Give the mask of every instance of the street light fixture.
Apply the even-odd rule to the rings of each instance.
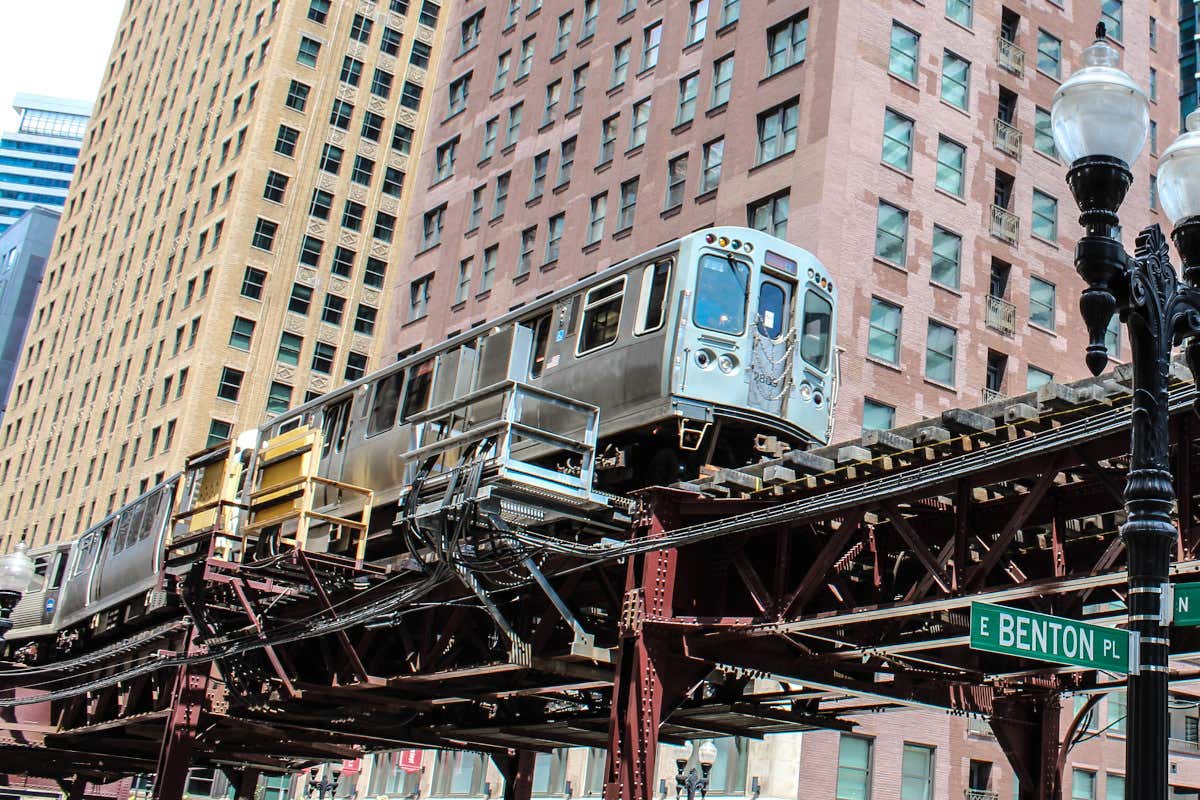
[[[319,800],[324,800],[327,791],[334,798],[340,779],[340,770],[336,768],[332,769],[332,774],[328,777],[321,777],[317,766],[310,768],[306,788],[306,796],[311,798],[313,792],[317,792]]]
[[[34,564],[27,554],[27,546],[23,540],[16,544],[13,552],[0,557],[0,641],[12,627],[11,613],[20,600],[23,594],[28,588],[34,573]]]
[[[1096,42],[1084,52],[1084,65],[1056,91],[1052,113],[1052,132],[1058,152],[1070,163],[1066,178],[1080,210],[1084,234],[1075,247],[1075,267],[1087,284],[1079,303],[1089,336],[1085,363],[1096,376],[1107,366],[1106,330],[1115,313],[1128,327],[1133,367],[1132,453],[1125,494],[1126,522],[1120,530],[1127,548],[1129,629],[1135,633],[1128,685],[1127,783],[1130,800],[1163,800],[1167,797],[1168,733],[1167,688],[1169,647],[1164,591],[1177,531],[1171,517],[1174,493],[1169,464],[1170,437],[1168,383],[1172,346],[1186,340],[1188,361],[1195,377],[1200,371],[1200,305],[1200,116],[1189,120],[1189,130],[1165,151],[1159,167],[1159,188],[1164,210],[1175,226],[1172,236],[1183,259],[1185,283],[1181,284],[1169,259],[1167,243],[1156,224],[1139,233],[1135,255],[1128,254],[1121,245],[1118,211],[1132,182],[1130,167],[1141,153],[1149,127],[1148,97],[1119,66],[1119,55],[1105,40],[1104,23],[1099,24]]]
[[[696,759],[700,767],[699,774],[694,765],[685,775],[685,770],[691,759],[692,748],[682,745],[676,748],[675,759],[677,767],[676,784],[676,798],[680,798],[682,793],[686,792],[687,800],[695,800],[697,792],[702,799],[706,796],[710,772],[719,752],[710,740],[706,740],[696,748],[694,743]]]

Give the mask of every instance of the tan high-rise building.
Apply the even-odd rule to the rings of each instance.
[[[388,319],[392,351],[441,338],[682,234],[714,224],[751,224],[810,250],[829,268],[838,286],[842,387],[834,439],[851,438],[861,426],[890,427],[1028,389],[1043,380],[1084,377],[1084,335],[1076,301],[1082,286],[1071,265],[1078,215],[1048,128],[1054,90],[1077,68],[1102,13],[1125,69],[1150,93],[1154,126],[1122,213],[1128,248],[1140,226],[1165,219],[1155,211],[1150,186],[1158,155],[1178,132],[1176,7],[1161,0],[1106,0],[1102,3],[853,0],[750,2],[739,0],[475,0],[453,5],[428,134],[400,268],[389,273],[400,307]]]
[[[5,522],[0,549],[23,537],[36,544],[75,534],[182,464],[182,456],[370,369],[378,326],[390,303],[389,284],[412,186],[407,176],[420,147],[421,115],[433,97],[423,86],[435,63],[440,6],[431,0],[132,0],[125,9],[26,342],[0,439],[0,513]]]

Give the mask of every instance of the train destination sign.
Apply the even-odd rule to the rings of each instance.
[[[978,650],[1126,674],[1130,672],[1131,634],[1127,631],[994,604],[976,602],[971,605],[970,648]]]

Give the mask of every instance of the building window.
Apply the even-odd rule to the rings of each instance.
[[[482,216],[483,202],[484,194],[486,190],[486,184],[477,187],[472,191],[471,202],[468,219],[467,230],[468,232],[476,230],[479,226]]]
[[[435,182],[441,182],[451,177],[454,173],[456,151],[459,139],[455,138],[439,146],[435,152]]]
[[[796,149],[798,118],[798,101],[792,101],[786,104],[764,112],[758,115],[758,146],[756,156],[756,163],[761,164],[792,152]]]
[[[733,53],[713,61],[713,74],[712,93],[710,107],[716,108],[729,102],[735,64],[735,58]]]
[[[294,284],[289,299],[288,310],[294,313],[305,315],[308,313],[313,295],[313,290],[309,287],[299,284]]]
[[[305,66],[311,67],[315,68],[319,54],[321,44],[317,41],[305,36],[301,36],[297,56],[297,62]]]
[[[498,245],[492,245],[484,249],[482,269],[480,275],[479,293],[483,293],[488,291],[493,287],[495,275],[498,253]]]
[[[789,194],[786,192],[749,204],[747,211],[748,226],[782,239],[786,239],[786,233],[789,209]]]
[[[521,50],[517,73],[517,80],[525,77],[530,73],[535,53],[535,36],[532,35],[523,40]]]
[[[321,24],[325,24],[330,7],[331,0],[310,0],[309,10],[307,16],[309,20]]]
[[[703,40],[706,34],[709,0],[690,0],[689,7],[689,16],[688,33],[685,46],[691,45]]]
[[[220,379],[217,391],[217,397],[237,403],[244,376],[244,372],[228,367],[224,367]]]
[[[482,29],[482,21],[484,17],[484,13],[482,10],[469,17],[461,23],[460,34],[460,48],[459,55],[465,53],[478,45]]]
[[[309,212],[311,216],[324,220],[328,220],[331,209],[333,198],[330,193],[320,189],[314,189]]]
[[[1127,696],[1124,690],[1117,690],[1109,693],[1107,700],[1107,728],[1110,733],[1125,734],[1126,730],[1127,702]]]
[[[704,193],[715,190],[719,186],[723,161],[724,139],[723,137],[704,144],[702,155],[703,159],[700,192]]]
[[[933,233],[933,247],[931,279],[935,282],[951,288],[957,289],[959,285],[960,273],[962,240],[960,236],[941,227],[935,225]]]
[[[290,406],[293,387],[277,381],[272,381],[269,388],[269,392],[266,405],[266,412],[269,414],[279,414],[285,412]]]
[[[634,223],[639,182],[639,178],[634,178],[622,183],[620,187],[620,206],[617,226],[618,232],[632,227]]]
[[[289,89],[285,101],[285,105],[290,108],[299,112],[304,112],[309,94],[310,90],[309,86],[293,79],[290,82]]]
[[[937,187],[956,196],[962,196],[965,183],[964,175],[965,169],[965,147],[945,137],[939,137],[939,142],[937,159],[936,182]]]
[[[350,38],[361,43],[365,43],[369,40],[374,24],[373,20],[360,14],[355,14],[350,33]]]
[[[1030,322],[1044,328],[1051,330],[1055,329],[1055,297],[1056,289],[1055,285],[1036,277],[1030,277]]]
[[[675,125],[680,125],[693,120],[695,116],[699,83],[699,73],[694,73],[683,78],[679,82],[679,98]]]
[[[328,143],[324,144],[322,154],[319,165],[320,169],[335,175],[339,173],[344,152],[341,148]]]
[[[1150,100],[1157,101],[1157,87],[1158,83],[1157,76],[1157,70],[1152,66],[1149,71],[1149,83],[1148,87]]]
[[[556,187],[560,187],[569,183],[571,179],[575,157],[576,145],[577,138],[573,136],[561,142],[560,151],[560,158],[558,172],[556,182]]]
[[[548,169],[549,151],[544,151],[534,156],[529,197],[530,201],[538,199],[543,195]]]
[[[1095,800],[1095,793],[1096,773],[1091,771],[1075,768],[1072,773],[1071,794],[1071,800]],[[1107,7],[1107,1],[1104,6]]]
[[[647,98],[634,104],[632,108],[632,122],[630,131],[629,150],[645,144],[651,110],[651,99]]]
[[[265,282],[267,273],[264,271],[247,265],[245,269],[243,281],[240,292],[245,297],[255,300],[260,300]]]
[[[1106,35],[1113,40],[1120,42],[1123,37],[1123,3],[1119,0],[1101,0],[1101,20],[1106,26]]]
[[[969,100],[970,63],[949,51],[944,51],[942,69],[941,98],[947,102],[961,109],[967,109]]]
[[[1154,120],[1150,120],[1149,125],[1148,137],[1149,151],[1152,156],[1157,155],[1158,153],[1157,140],[1157,122]]]
[[[319,342],[315,344],[311,367],[312,371],[323,374],[331,374],[333,369],[333,364],[336,354],[336,348],[332,345],[327,343]]]
[[[393,82],[394,76],[390,73],[380,69],[376,69],[373,74],[372,84],[370,90],[371,94],[385,99],[389,98]]]
[[[559,250],[565,224],[565,215],[560,213],[549,218],[548,222],[545,261],[546,265],[557,261],[559,257]]]
[[[422,87],[414,82],[406,80],[401,93],[400,105],[411,110],[415,111],[419,109],[422,92]]]
[[[506,50],[497,57],[497,64],[493,86],[493,94],[501,92],[507,85],[511,62],[511,50]]]
[[[511,173],[507,172],[497,176],[492,214],[492,219],[496,219],[503,216],[505,212],[511,176]]]
[[[432,274],[413,281],[410,285],[410,295],[409,322],[424,317],[428,314],[428,306],[431,294]]]
[[[293,157],[295,152],[299,134],[299,130],[281,124],[278,130],[274,148],[276,152],[287,157]]]
[[[520,130],[523,114],[523,103],[517,103],[509,109],[506,133],[505,148],[509,147],[513,145],[518,141],[520,134]]]
[[[1034,149],[1056,160],[1058,156],[1052,133],[1050,112],[1040,107],[1035,107],[1034,139]]]
[[[934,747],[905,743],[902,758],[901,800],[933,800],[933,773]]]
[[[1026,391],[1034,391],[1053,380],[1053,374],[1047,371],[1043,370],[1031,365],[1027,366],[1026,387]]]
[[[681,206],[684,199],[688,160],[687,153],[668,160],[667,177],[667,188],[664,208],[668,210]]]
[[[1039,29],[1037,39],[1037,69],[1045,74],[1056,79],[1061,78],[1061,41],[1044,30]]]
[[[327,293],[324,302],[321,317],[322,322],[334,325],[340,325],[341,323],[346,302],[344,298],[339,296]]]
[[[406,155],[410,154],[414,131],[411,127],[398,123],[394,126],[391,144],[391,148],[402,154]]]
[[[374,288],[382,288],[386,271],[386,262],[373,257],[368,257],[366,262],[363,281],[365,285]]]
[[[808,26],[808,16],[807,11],[769,28],[767,32],[767,76],[773,75],[793,65],[801,63],[806,57]]]
[[[956,334],[954,328],[930,320],[928,325],[925,370],[926,378],[952,387],[955,382]]]
[[[445,203],[440,206],[425,213],[423,217],[421,245],[422,250],[432,247],[440,243],[444,222]]]
[[[438,753],[433,776],[432,792],[437,795],[447,796],[483,795],[486,770],[483,756],[477,753],[458,751],[446,751]]]
[[[1052,242],[1057,240],[1057,199],[1034,188],[1033,193],[1033,216],[1032,233],[1041,238]]]
[[[602,121],[600,152],[599,160],[598,164],[602,165],[610,162],[614,155],[619,115],[612,115]]]
[[[457,280],[455,290],[455,304],[465,302],[469,295],[469,291],[472,274],[473,258],[469,257],[460,261]]]
[[[875,249],[875,256],[902,267],[906,264],[908,212],[882,200],[878,204]]]
[[[543,127],[554,122],[559,104],[561,99],[562,83],[561,79],[554,81],[547,85],[545,93],[545,98],[543,118],[541,123]]]
[[[424,0],[418,19],[419,23],[428,27],[432,28],[436,27],[440,9],[440,5],[430,0]]]
[[[211,447],[229,439],[232,432],[232,423],[215,419],[211,419],[210,426],[206,443],[206,447]]]
[[[499,117],[493,117],[484,122],[483,136],[479,161],[483,162],[491,158],[494,153],[495,144],[498,134]]]
[[[581,108],[586,88],[587,77],[589,68],[589,64],[583,64],[573,70],[572,77],[571,98],[568,113]]]
[[[383,117],[371,111],[365,111],[360,133],[363,139],[373,142],[378,142],[382,132]]]
[[[381,38],[380,49],[383,53],[394,56],[398,55],[402,38],[400,32],[385,26]],[[416,43],[414,43],[413,52],[416,52]]]
[[[354,325],[355,332],[366,335],[374,335],[377,313],[377,309],[360,303],[357,308]]]
[[[626,40],[614,46],[614,52],[612,73],[611,88],[615,88],[624,84],[627,78],[628,67],[630,58],[631,46],[630,40]]]
[[[661,21],[646,27],[643,31],[643,40],[640,67],[641,72],[657,66],[662,34],[662,25]]]
[[[864,398],[863,419],[862,426],[864,430],[889,430],[895,427],[895,408],[869,398]]]
[[[868,336],[868,354],[892,364],[898,364],[900,359],[900,349],[899,345],[902,315],[902,307],[874,297],[871,300],[871,311]]]
[[[353,105],[346,102],[340,99],[334,99],[329,122],[332,126],[341,130],[349,130],[354,108]]]
[[[889,109],[885,109],[882,161],[905,172],[911,171],[914,124],[912,120]]]
[[[919,35],[907,27],[894,22],[892,27],[889,60],[889,72],[894,75],[915,84],[917,78],[919,47]]]
[[[352,275],[354,261],[356,256],[355,252],[343,246],[337,246],[335,249],[331,269],[331,273],[338,276],[348,278]]]
[[[262,218],[258,218],[252,240],[252,247],[270,252],[273,248],[274,240],[277,229],[277,224],[271,221]]]
[[[348,353],[346,366],[344,372],[344,376],[345,380],[350,381],[357,380],[365,375],[367,363],[367,356],[363,354],[352,351]]]
[[[248,352],[250,350],[253,333],[255,326],[255,321],[241,317],[234,317],[229,343],[231,347]]]
[[[1125,800],[1125,776],[1115,774],[1111,772],[1106,772],[1106,800]]]
[[[839,800],[863,800],[870,797],[872,757],[872,739],[844,734],[840,738],[836,792],[835,797]]]
[[[947,0],[946,5],[946,16],[952,20],[968,28],[972,27],[973,17],[973,0]]]
[[[559,17],[557,24],[556,41],[555,48],[551,58],[555,58],[564,53],[569,46],[573,22],[573,12],[568,12]]]
[[[607,192],[592,197],[590,201],[588,230],[586,244],[592,244],[599,241],[603,236],[607,204]]]
[[[384,177],[381,188],[383,194],[394,197],[400,197],[403,189],[404,173],[398,169],[390,166],[386,167]]]
[[[448,88],[448,116],[453,116],[465,110],[468,102],[469,88],[472,73],[469,72],[464,75],[451,81]]]
[[[588,40],[595,34],[599,12],[599,0],[585,0],[583,11],[583,23],[580,35],[580,42]]]
[[[393,241],[395,230],[396,217],[394,215],[381,211],[376,212],[375,221],[372,232],[372,237],[381,241],[389,243]]]
[[[323,248],[324,242],[320,239],[306,234],[302,239],[302,244],[299,256],[299,262],[303,265],[313,267],[318,267]]]
[[[521,248],[517,268],[517,275],[519,276],[528,274],[531,270],[533,261],[533,256],[536,240],[536,235],[537,227],[533,226],[522,231],[521,236]]]

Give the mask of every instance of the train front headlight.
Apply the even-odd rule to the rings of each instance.
[[[802,400],[807,401],[811,399],[813,392],[812,386],[806,382],[800,384],[800,395]]]
[[[726,353],[720,356],[718,360],[718,366],[723,373],[730,374],[732,373],[737,369],[738,361],[734,355]]]
[[[711,350],[704,348],[695,352],[695,363],[702,369],[709,369],[717,359],[716,354]]]

